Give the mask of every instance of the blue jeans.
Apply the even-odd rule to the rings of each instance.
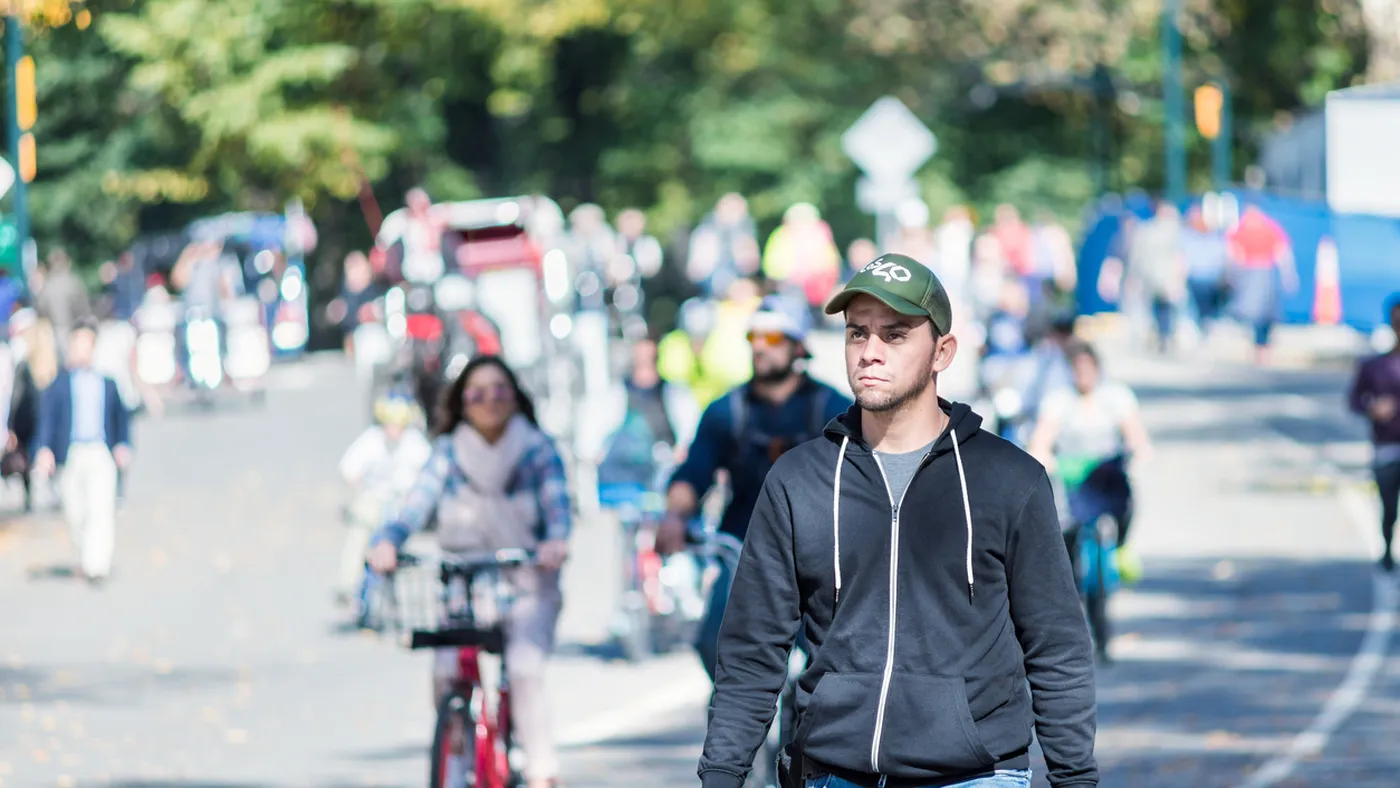
[[[945,788],[1029,788],[1031,781],[1031,770],[997,770],[994,774],[975,778],[949,786]],[[857,788],[854,783],[830,775],[806,780],[806,788]]]

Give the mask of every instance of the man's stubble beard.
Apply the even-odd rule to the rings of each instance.
[[[797,360],[793,359],[783,366],[760,372],[757,368],[753,375],[753,381],[757,383],[766,384],[773,384],[780,383],[788,379],[797,372]]]
[[[887,413],[896,411],[923,394],[925,390],[936,382],[936,374],[933,370],[933,360],[929,360],[926,373],[915,380],[908,389],[887,394],[855,394],[856,403],[862,410],[874,413]],[[853,392],[858,389],[853,382],[851,386]]]

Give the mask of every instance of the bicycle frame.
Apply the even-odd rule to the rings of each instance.
[[[528,565],[534,558],[521,550],[501,550],[482,558],[468,559],[442,558],[442,599],[447,612],[435,630],[413,630],[410,648],[456,648],[457,673],[444,698],[460,698],[467,704],[465,713],[441,704],[438,716],[438,733],[464,722],[472,726],[472,731],[460,730],[448,742],[471,741],[474,784],[468,788],[513,788],[520,784],[511,761],[513,731],[508,666],[508,648],[504,622],[508,621],[515,594],[506,584],[499,572],[502,568]],[[474,597],[480,591],[476,580],[489,577],[490,592],[493,596],[495,622],[484,628],[478,625]],[[500,666],[494,689],[483,675],[482,653],[499,654]],[[434,752],[435,768],[443,775],[449,775],[448,759],[460,754],[454,743]],[[435,733],[434,748],[441,741]],[[443,722],[446,714],[453,715],[449,721]]]
[[[475,788],[510,788],[511,768],[509,757],[511,738],[510,695],[503,652],[500,684],[496,692],[496,701],[494,714],[486,702],[485,687],[481,677],[480,647],[465,647],[458,650],[458,678],[453,687],[471,702],[481,703],[480,720],[473,732],[475,760],[474,766]]]

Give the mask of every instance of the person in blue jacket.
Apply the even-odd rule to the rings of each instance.
[[[114,542],[118,468],[127,468],[131,462],[129,412],[122,402],[116,381],[92,368],[97,331],[96,323],[86,319],[78,321],[70,331],[66,364],[40,398],[35,471],[47,477],[61,467],[60,494],[74,543],[80,549],[82,574],[94,585],[100,585],[110,574]]]
[[[803,442],[820,437],[827,423],[850,408],[852,399],[806,374],[806,363],[810,357],[806,345],[810,319],[805,304],[793,304],[779,296],[767,296],[750,320],[748,336],[753,352],[753,379],[711,403],[704,412],[685,460],[673,475],[668,488],[667,514],[657,534],[657,549],[666,554],[684,549],[686,522],[697,513],[701,499],[710,491],[722,469],[727,475],[731,495],[718,530],[742,541],[766,475],[779,456]],[[723,566],[711,590],[711,597],[696,646],[706,671],[714,678],[719,628],[726,607],[734,566]]]

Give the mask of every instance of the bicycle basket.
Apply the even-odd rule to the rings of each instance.
[[[473,577],[469,594],[462,577],[454,576],[449,586],[444,586],[441,566],[437,560],[430,559],[414,566],[401,568],[395,575],[396,597],[399,616],[397,628],[405,645],[411,649],[480,647],[487,651],[499,653],[504,644],[498,613],[504,592],[499,575],[493,571],[484,571]]]
[[[382,620],[385,630],[399,637],[407,646],[407,640],[414,630],[438,627],[445,616],[439,565],[436,560],[426,560],[418,563],[400,565],[392,574],[380,580],[376,603],[376,617]]]

